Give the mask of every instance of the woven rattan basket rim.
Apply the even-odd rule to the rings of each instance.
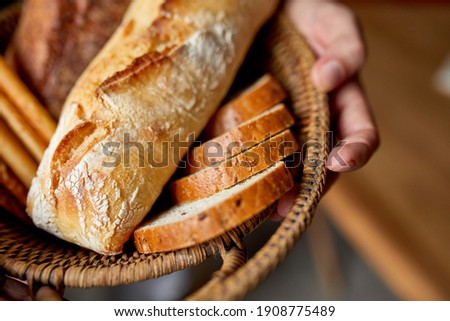
[[[53,285],[60,288],[65,286],[86,288],[101,286],[111,286],[142,281],[153,278],[198,264],[223,249],[238,243],[267,217],[268,210],[243,225],[216,239],[204,244],[181,250],[167,253],[144,255],[131,250],[119,255],[106,257],[65,242],[33,228],[25,227],[14,219],[6,219],[0,216],[0,268],[9,275],[33,282]],[[312,151],[323,164],[328,152],[328,147],[323,137],[328,129],[328,108],[325,95],[318,94],[308,82],[302,84],[309,86],[302,88],[300,95],[287,77],[279,79],[286,87],[294,101],[296,120],[301,129],[299,135],[301,142],[313,139],[323,144]],[[325,170],[318,165],[304,169],[299,181],[301,189],[295,205],[280,227],[294,221],[293,212],[297,214],[307,212],[307,219],[301,228],[288,244],[294,244],[311,220],[314,209],[320,198],[322,188],[325,181]],[[312,54],[307,46],[302,46],[300,56],[310,57],[304,61],[294,61],[298,65],[302,65],[299,71],[303,73],[302,77],[306,78],[313,61]],[[308,97],[316,97],[311,105],[306,101],[295,104],[295,97],[305,97],[305,91]],[[241,297],[256,285],[242,287],[234,297]],[[277,266],[293,245],[287,245],[283,256],[275,260],[271,266]],[[227,282],[215,288],[222,291]],[[280,47],[290,48],[287,44],[279,43]],[[290,41],[286,37],[274,41]],[[263,279],[259,276],[257,283]],[[256,275],[261,274],[254,269]]]

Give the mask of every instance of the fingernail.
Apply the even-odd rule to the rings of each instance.
[[[326,167],[330,170],[336,172],[344,172],[351,171],[355,168],[356,164],[355,160],[353,158],[349,158],[348,151],[347,149],[347,153],[342,153],[346,143],[345,141],[340,141],[333,149],[330,153],[327,160]]]
[[[344,70],[342,66],[338,61],[334,60],[330,60],[324,64],[319,70],[320,89],[326,92],[330,91],[336,88],[344,79],[345,75]]]
[[[346,172],[353,171],[355,168],[356,170],[356,162],[353,160],[351,160],[343,164],[333,159],[331,159],[327,161],[326,167],[330,170],[334,172]]]

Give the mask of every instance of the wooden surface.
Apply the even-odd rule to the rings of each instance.
[[[336,226],[400,298],[409,300],[450,299],[450,98],[440,94],[433,88],[433,78],[438,68],[450,52],[450,5],[396,5],[384,3],[352,5],[363,23],[369,48],[369,60],[363,74],[364,83],[373,106],[381,134],[381,147],[364,170],[341,176],[321,204]]]

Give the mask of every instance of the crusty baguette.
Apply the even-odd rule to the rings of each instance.
[[[213,167],[208,167],[203,170],[176,180],[169,185],[169,190],[174,204],[180,204],[191,201],[210,196],[220,191],[243,181],[253,175],[258,173],[271,166],[275,163],[291,155],[298,150],[298,146],[294,137],[290,130],[286,130],[281,133],[254,146],[246,151],[231,158]]]
[[[32,91],[49,110],[54,118],[58,118],[66,97],[78,78],[118,26],[131,0],[26,0],[23,4],[21,16],[13,39],[7,51],[8,60],[10,60]]]
[[[242,152],[260,142],[274,135],[279,133],[294,124],[294,120],[290,112],[284,104],[280,104],[231,129],[227,132],[192,149],[187,156],[186,174],[191,174],[208,167],[212,166],[236,155]]]
[[[226,132],[244,122],[258,115],[264,111],[285,100],[287,94],[283,88],[270,74],[266,74],[259,79],[251,86],[232,100],[216,111],[207,125],[203,133],[204,139],[208,140],[218,136]]]
[[[36,225],[66,240],[104,254],[119,253],[134,230],[151,208],[175,170],[185,151],[164,151],[164,147],[177,139],[185,142],[192,133],[197,137],[226,94],[258,30],[276,9],[277,1],[253,0],[192,0],[188,1],[174,0],[159,1],[137,0],[131,4],[120,27],[79,79],[66,101],[58,127],[40,164],[37,176],[33,181],[27,200],[27,209]],[[149,150],[152,160],[147,159]],[[120,160],[114,156],[124,155]],[[118,143],[113,149],[111,143]]]
[[[144,253],[170,251],[202,243],[212,239],[240,225],[262,211],[293,187],[293,180],[291,174],[282,161],[280,161],[271,167],[241,183],[229,189],[223,190],[207,198],[173,207],[166,211],[145,221],[134,233],[134,243],[138,252]]]

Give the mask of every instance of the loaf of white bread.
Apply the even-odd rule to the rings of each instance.
[[[121,253],[124,244],[151,208],[177,167],[176,151],[165,153],[162,147],[176,138],[186,142],[190,134],[199,135],[226,94],[259,28],[275,11],[278,1],[254,0],[135,0],[130,6],[121,25],[79,79],[67,99],[56,131],[44,155],[30,189],[27,202],[27,211],[37,226],[61,238],[103,254]],[[156,161],[165,160],[168,166],[159,166],[144,159],[139,148],[129,148],[129,153],[116,162],[109,147],[119,145],[123,149],[126,140],[145,147],[152,143],[151,157]]]

